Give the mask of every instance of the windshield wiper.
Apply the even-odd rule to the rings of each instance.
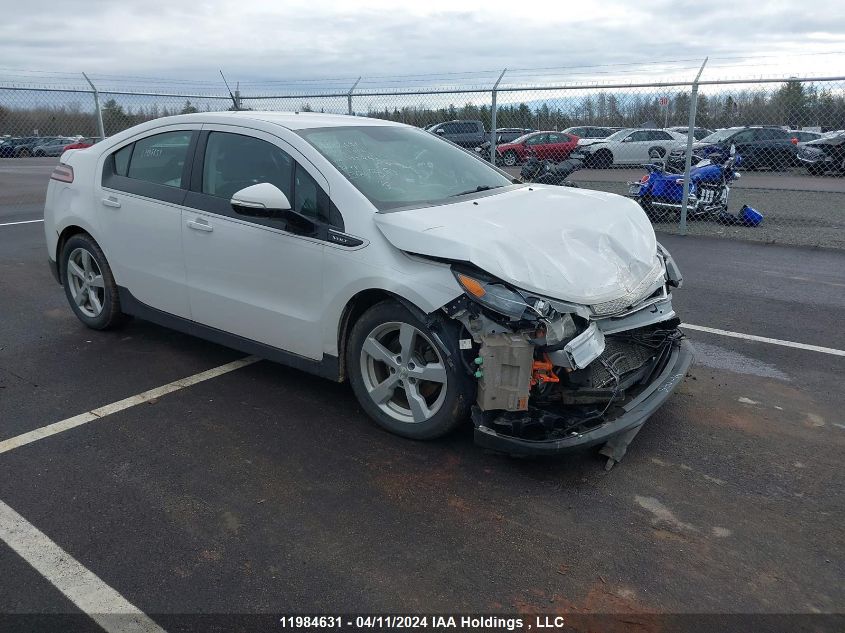
[[[454,197],[476,193],[490,190],[504,186],[505,185],[497,185],[493,186],[489,185],[481,185],[473,189],[454,194],[449,197]]]

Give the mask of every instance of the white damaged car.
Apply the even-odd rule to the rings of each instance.
[[[49,263],[75,314],[89,328],[106,329],[133,315],[338,381],[348,380],[363,409],[383,428],[413,439],[435,438],[472,419],[478,444],[512,454],[551,454],[600,443],[610,466],[621,458],[633,436],[682,380],[693,357],[672,307],[672,291],[682,280],[672,257],[657,243],[650,222],[636,203],[621,196],[572,188],[524,184],[451,143],[412,127],[378,120],[308,113],[233,112],[192,114],[158,119],[133,127],[89,148],[65,153],[51,178],[44,212]]]

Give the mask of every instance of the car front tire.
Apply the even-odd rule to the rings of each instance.
[[[613,164],[613,156],[610,150],[599,150],[594,156],[594,164],[595,168],[601,169],[605,169],[610,168]]]
[[[62,281],[67,299],[73,311],[82,323],[91,329],[104,330],[118,325],[126,318],[121,311],[117,287],[112,272],[104,254],[95,240],[87,234],[80,233],[69,238],[62,249],[61,262]]]
[[[465,421],[475,392],[475,384],[460,362],[453,362],[460,352],[456,349],[446,352],[441,345],[448,336],[436,336],[423,320],[397,301],[389,300],[374,305],[360,317],[351,330],[346,352],[346,366],[352,389],[365,412],[383,428],[398,435],[419,440],[433,439],[445,435]]]
[[[516,165],[519,161],[516,152],[512,150],[508,150],[503,156],[503,162],[505,166],[512,167]]]

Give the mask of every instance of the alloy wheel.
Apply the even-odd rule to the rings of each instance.
[[[87,317],[96,318],[102,313],[105,300],[105,286],[102,273],[97,262],[90,252],[83,248],[76,248],[71,253],[67,262],[67,281],[71,296],[79,310]]]
[[[366,337],[360,353],[360,368],[364,386],[368,395],[379,408],[396,421],[412,424],[424,422],[435,416],[442,406],[447,394],[447,373],[441,353],[426,334],[410,324],[402,322],[387,322],[376,327]]]

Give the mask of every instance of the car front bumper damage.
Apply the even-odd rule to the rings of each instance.
[[[693,359],[692,345],[676,330],[677,335],[671,336],[656,350],[653,359],[639,368],[642,378],[611,399],[604,411],[585,405],[544,402],[537,404],[530,402],[527,411],[485,412],[475,405],[472,415],[475,431],[475,442],[482,447],[517,456],[557,455],[604,443],[600,452],[608,458],[608,469],[621,460],[634,437],[648,419],[666,400],[683,379]]]

